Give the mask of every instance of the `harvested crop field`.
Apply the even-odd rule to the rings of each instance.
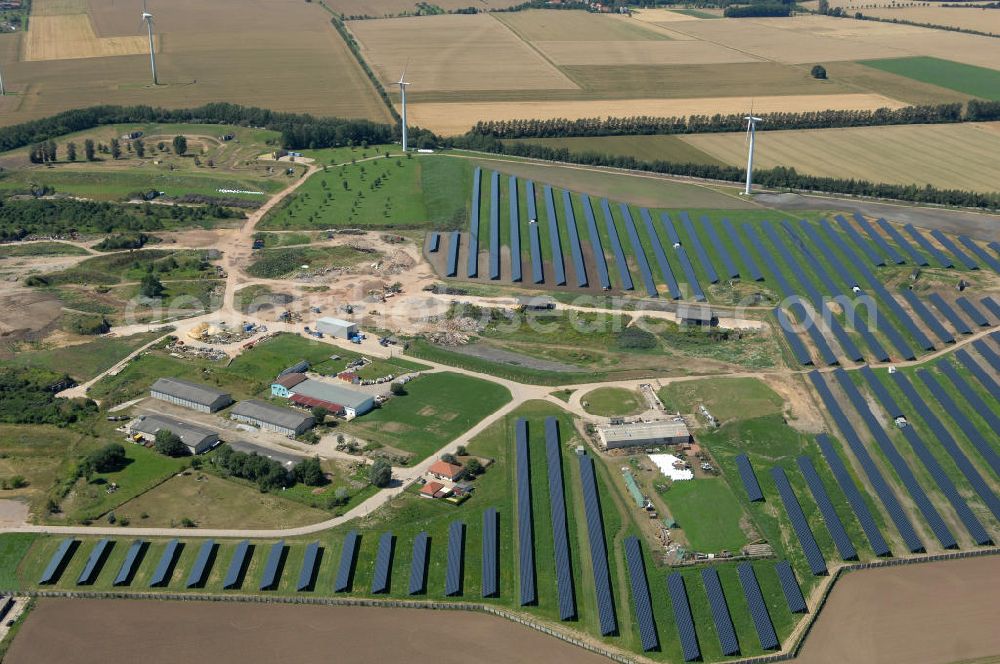
[[[576,85],[500,22],[485,14],[401,18],[389,20],[348,22],[348,27],[361,45],[363,54],[387,87],[396,82],[408,61],[407,78],[413,82],[413,90],[442,90],[575,89]]]
[[[862,110],[886,107],[895,108],[903,106],[900,102],[875,94],[837,94],[833,95],[795,95],[756,97],[745,96],[686,99],[630,99],[571,101],[475,102],[461,103],[439,102],[415,103],[408,105],[408,114],[412,123],[445,135],[465,134],[479,120],[510,120],[527,118],[544,119],[566,118],[571,119],[611,116],[625,117],[646,115],[653,116],[665,116],[706,115],[745,112],[753,102],[755,110],[763,113],[786,111],[819,111],[833,108]]]
[[[784,166],[812,175],[862,179],[903,184],[931,184],[938,187],[982,191],[1000,191],[1000,164],[995,157],[1000,151],[1000,122],[947,125],[920,125],[758,132],[755,164],[761,168]],[[747,158],[744,133],[685,135],[680,140],[731,165],[741,165]],[[601,151],[593,142],[591,148]]]
[[[419,9],[416,0],[325,0],[325,4],[332,10],[349,18],[367,16],[372,17],[395,16],[405,13],[413,14]],[[478,0],[475,4],[483,9],[501,9],[521,4],[522,0]],[[433,5],[446,10],[466,9],[470,6],[469,0],[434,0]]]
[[[1000,34],[1000,11],[979,8],[969,5],[948,6],[928,3],[924,6],[895,6],[873,7],[865,0],[848,0],[842,4],[838,3],[847,12],[861,11],[865,16],[958,28]],[[811,0],[800,4],[815,9],[819,0]]]
[[[407,661],[432,660],[441,664],[475,664],[548,662],[552,664],[599,664],[607,660],[554,638],[497,617],[465,611],[428,611],[394,608],[306,606],[226,602],[41,599],[24,624],[4,660],[12,664],[48,664],[55,661],[77,664],[104,664],[111,661],[174,664],[179,661],[214,662],[221,664],[268,661],[317,662],[330,660],[331,648],[335,649],[338,661],[351,662],[395,661],[405,651]],[[454,647],[441,648],[445,641]]]
[[[35,16],[31,19],[24,43],[23,59],[27,61],[56,60],[142,54],[148,52],[148,36],[98,37],[94,31],[90,18],[85,14],[46,15]]]
[[[602,41],[537,41],[532,44],[558,65],[605,65],[612,61],[615,65],[685,64],[710,64],[756,62],[762,58],[720,44],[697,40],[643,41]]]
[[[1000,557],[989,556],[962,560],[918,564],[850,573],[838,581],[795,661],[801,664],[828,664],[863,661],[869,664],[888,664],[898,662],[919,662],[923,664],[943,664],[996,656],[1000,651],[1000,631],[996,630],[996,597],[1000,595]]]
[[[541,10],[529,10],[504,14],[498,14],[494,16],[527,42],[546,41],[643,41],[669,39],[662,31],[622,16],[606,15],[578,11],[560,12]]]
[[[238,0],[219,0],[209,3],[181,0],[152,7],[159,48],[157,63],[161,85],[151,87],[147,38],[139,23],[139,3],[128,13],[112,0],[88,0],[89,26],[95,44],[142,42],[130,55],[115,55],[92,45],[83,53],[80,40],[51,42],[49,54],[39,54],[29,34],[0,40],[0,62],[9,94],[0,101],[0,124],[12,124],[74,108],[104,103],[130,105],[138,103],[183,108],[221,100],[279,110],[388,121],[389,113],[344,42],[330,23],[330,15],[316,3],[282,0],[248,4]],[[56,19],[88,20],[84,14],[31,17],[31,27]],[[58,60],[26,60],[24,51],[30,49],[35,57],[64,57]]]

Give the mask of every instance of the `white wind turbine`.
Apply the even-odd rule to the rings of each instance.
[[[752,173],[755,142],[755,131],[756,123],[762,121],[762,118],[754,116],[753,111],[751,106],[750,114],[744,118],[748,122],[747,131],[748,155],[746,181],[744,195],[750,195],[752,190]]]
[[[155,56],[155,50],[153,34],[153,15],[147,11],[146,4],[146,0],[143,0],[143,9],[141,17],[141,21],[146,23],[148,35],[153,85],[158,85],[158,81],[157,74]]]
[[[0,96],[5,96],[5,91],[2,74],[2,71],[0,71]]]
[[[408,62],[404,69],[398,84],[400,88],[401,102],[401,133],[402,149],[405,154],[408,148],[406,100],[406,87],[411,84],[405,81],[405,74],[408,67]]]

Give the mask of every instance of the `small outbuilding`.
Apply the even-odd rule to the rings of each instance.
[[[714,315],[710,307],[701,305],[680,304],[677,308],[677,313],[680,325],[690,326],[694,325],[701,326],[717,326],[719,322],[718,317]]]
[[[302,434],[314,425],[314,417],[292,409],[276,406],[260,400],[249,400],[238,403],[231,411],[231,419],[253,425],[265,430],[272,431],[291,437]]]
[[[198,411],[208,413],[220,410],[231,404],[233,400],[230,394],[204,385],[176,378],[160,378],[150,387],[150,395],[155,398]]]
[[[154,442],[159,431],[168,430],[177,436],[188,449],[191,455],[196,455],[207,451],[219,443],[219,437],[216,432],[198,425],[158,414],[146,414],[138,417],[129,424],[128,428],[130,436],[134,439],[149,442]]]
[[[315,328],[317,331],[335,338],[350,339],[358,334],[358,327],[356,323],[331,317],[322,317],[316,323]]]

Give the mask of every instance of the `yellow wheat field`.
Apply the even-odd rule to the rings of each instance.
[[[981,191],[1000,191],[1000,163],[995,156],[1000,153],[1000,123],[967,123],[954,125],[916,125],[763,132],[758,132],[754,163],[763,169],[778,166],[793,167],[801,173],[820,176],[840,177],[901,184],[931,184],[939,187]],[[746,158],[745,135],[728,133],[681,136],[681,140],[729,164],[742,165]]]
[[[85,14],[60,14],[58,15],[36,15],[31,18],[27,35],[24,41],[22,60],[27,61],[63,60],[141,54],[148,53],[148,36],[98,37],[95,33],[89,17]]]
[[[411,123],[444,135],[457,135],[467,131],[479,120],[550,119],[564,118],[571,119],[612,116],[675,116],[724,114],[746,112],[753,103],[754,110],[762,113],[784,111],[817,111],[829,109],[854,109],[897,108],[903,106],[900,102],[875,94],[837,94],[833,95],[791,95],[764,97],[726,97],[687,99],[630,99],[575,101],[425,103],[413,103],[407,107]]]

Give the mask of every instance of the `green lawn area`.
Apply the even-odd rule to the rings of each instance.
[[[672,515],[682,530],[692,550],[704,552],[718,552],[724,550],[738,552],[748,541],[739,524],[745,513],[726,481],[720,478],[707,478],[672,483],[671,488],[662,495]]]
[[[95,256],[84,260],[72,268],[44,275],[45,280],[49,285],[72,284],[95,284],[114,285],[124,281],[137,282],[151,272],[161,281],[210,278],[215,276],[215,271],[205,258],[205,251],[193,250],[144,249],[135,251]]]
[[[82,382],[91,379],[109,368],[135,350],[161,336],[162,332],[150,332],[120,338],[104,337],[79,345],[35,349],[22,348],[9,359],[0,359],[0,366],[28,367],[41,368],[58,372],[65,371],[78,381]]]
[[[0,245],[0,259],[15,257],[56,256],[67,256],[90,255],[87,250],[77,246],[60,242],[28,242]]]
[[[861,61],[861,64],[888,72],[989,100],[1000,101],[1000,71],[932,57],[916,56],[910,57],[869,60]]]
[[[593,390],[582,397],[585,410],[590,414],[607,417],[616,416],[628,416],[637,414],[645,410],[645,403],[641,396],[635,391],[630,389],[613,387],[606,387]]]
[[[408,384],[406,396],[393,398],[381,407],[343,426],[343,431],[370,442],[379,443],[412,454],[415,460],[422,459],[472,427],[511,399],[508,389],[494,383],[460,374],[445,372],[424,375]]]
[[[737,419],[748,419],[781,412],[783,405],[782,398],[758,378],[711,378],[694,381],[679,381],[666,384],[659,392],[659,396],[668,410],[689,413],[698,412],[698,405],[704,404],[711,414],[722,422]]]
[[[265,248],[270,248],[283,247],[293,245],[303,245],[312,243],[312,236],[307,233],[299,233],[289,232],[285,233],[267,232],[260,232],[254,234],[254,239],[263,241]]]
[[[20,586],[17,576],[17,567],[39,535],[32,533],[5,533],[0,535],[0,589],[14,589]]]

